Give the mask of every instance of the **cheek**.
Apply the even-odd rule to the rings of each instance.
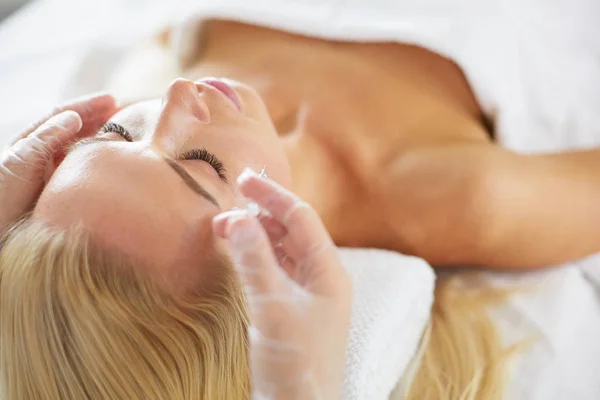
[[[291,187],[291,168],[286,154],[284,151],[281,141],[277,138],[270,148],[265,149],[263,152],[263,165],[266,169],[266,172],[269,177],[285,187]]]
[[[222,159],[233,181],[247,167],[251,168],[258,172],[265,166],[269,176],[284,186],[289,187],[291,180],[290,168],[284,151],[282,142],[275,132],[273,126],[264,120],[260,123],[246,124],[232,129],[220,129],[211,133],[206,132],[202,137],[202,145],[214,152]]]
[[[241,153],[236,159],[235,163],[236,167],[233,176],[234,180],[244,169],[248,167],[259,173],[264,167],[269,177],[284,186],[289,187],[291,180],[291,176],[289,164],[280,144],[276,142],[270,148],[265,146],[259,146],[242,148]]]
[[[275,181],[281,185],[287,188],[291,188],[292,184],[291,173],[289,164],[287,159],[280,159],[274,160],[271,164],[267,164],[266,171],[269,178]]]

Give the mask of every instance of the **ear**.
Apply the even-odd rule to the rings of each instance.
[[[183,71],[192,66],[198,61],[202,54],[204,37],[204,21],[198,15],[193,15],[187,17],[171,29],[168,38],[169,46],[175,57],[177,63],[180,70]]]

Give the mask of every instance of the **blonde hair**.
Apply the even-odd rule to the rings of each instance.
[[[490,308],[502,303],[511,292],[491,288],[479,279],[477,275],[466,273],[438,281],[429,329],[426,333],[418,359],[418,369],[408,386],[407,400],[502,400],[508,378],[508,364],[513,354],[524,346],[526,342],[520,342],[508,348],[504,348],[501,337],[489,314]],[[477,281],[475,285],[464,285],[473,280]]]
[[[178,296],[168,293],[140,267],[117,251],[103,247],[80,229],[60,231],[29,220],[20,224],[11,231],[0,254],[0,395],[3,400],[56,399],[108,399],[112,400],[159,399],[171,400],[212,399],[244,399],[250,397],[250,376],[248,362],[246,329],[248,322],[243,295],[234,271],[225,261],[219,261],[222,273],[218,278],[195,293]]]
[[[2,400],[58,399],[69,400],[123,400],[148,399],[183,400],[212,399],[249,399],[251,390],[246,330],[248,321],[243,295],[234,271],[225,261],[218,261],[222,274],[212,284],[189,296],[179,297],[168,293],[133,262],[118,252],[100,245],[80,229],[60,231],[29,220],[12,229],[0,254],[0,395]],[[511,352],[502,349],[501,340],[487,313],[487,306],[501,298],[484,289],[476,291],[457,284],[457,279],[439,282],[428,333],[423,339],[421,356],[415,364],[415,374],[402,398],[410,400],[501,400],[503,392],[507,357]]]

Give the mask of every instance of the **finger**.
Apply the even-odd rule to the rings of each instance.
[[[269,215],[259,215],[258,217],[261,224],[269,237],[272,246],[279,245],[287,234],[287,229],[273,217]],[[213,230],[218,237],[226,238],[225,233],[226,226],[229,219],[238,217],[247,214],[247,211],[243,209],[232,209],[216,216],[213,220]]]
[[[118,107],[116,100],[112,95],[106,94],[97,94],[74,100],[68,105],[62,107],[63,110],[72,110],[77,112],[81,117],[85,125],[86,122],[102,119],[108,114],[117,111]]]
[[[256,218],[246,214],[228,220],[225,235],[228,240],[230,252],[248,296],[262,296],[283,293],[283,285],[282,274],[278,267],[276,258],[273,253],[269,239],[264,229]]]
[[[81,134],[89,134],[96,129],[118,110],[118,106],[116,100],[112,95],[106,94],[95,94],[74,100],[64,105],[57,107],[51,112],[43,118],[39,120],[14,138],[10,144],[16,143],[17,141],[26,137],[36,130],[50,118],[63,112],[69,110],[73,111],[80,115],[82,121],[85,127]]]
[[[83,128],[78,136],[83,138],[95,134],[119,109],[116,99],[112,95],[102,94],[90,100],[78,103],[82,108],[81,113],[83,124]]]
[[[333,294],[338,286],[336,282],[344,273],[337,255],[335,245],[316,211],[293,193],[267,178],[261,178],[254,171],[246,170],[238,180],[240,189],[245,196],[251,199],[267,210],[272,216],[286,227],[288,232],[282,244],[285,254],[294,261],[286,269],[291,278],[306,289],[315,293],[326,294]]]
[[[259,215],[259,220],[267,233],[270,239],[273,246],[276,246],[281,244],[287,235],[288,233],[287,229],[277,220],[273,216],[267,215]]]
[[[300,281],[296,275],[297,269],[295,268],[295,264],[293,260],[288,255],[284,248],[282,246],[278,246],[274,248],[274,253],[278,261],[280,268],[284,270],[287,276],[294,281],[303,286],[304,286],[304,282]]]
[[[247,168],[238,180],[242,193],[268,211],[272,217],[284,226],[288,232],[285,242],[286,249],[289,255],[297,261],[301,261],[322,248],[332,247],[333,243],[330,236],[316,211],[290,191],[282,187],[268,178],[261,178],[254,172]]]
[[[55,153],[62,149],[63,145],[74,138],[78,133],[82,126],[82,121],[79,115],[73,111],[66,111],[48,119],[45,123],[38,127],[33,133],[17,142],[12,146],[11,151],[15,156],[16,164],[23,164],[14,166],[13,172],[21,176],[27,175],[27,170],[32,171],[31,167],[45,168],[47,162],[51,160]],[[20,174],[16,169],[24,169]]]

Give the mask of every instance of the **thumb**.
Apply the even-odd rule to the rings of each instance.
[[[246,289],[248,296],[261,296],[281,293],[283,286],[282,272],[279,267],[268,236],[258,219],[246,213],[241,214],[228,220],[225,234],[229,242],[230,252],[243,284]]]

